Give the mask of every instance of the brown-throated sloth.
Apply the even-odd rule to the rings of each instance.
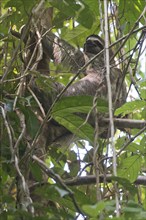
[[[45,69],[46,68],[42,69],[42,65],[44,68],[43,61],[45,64],[48,57],[54,60],[55,63],[60,63],[64,66],[69,68],[69,71],[75,73],[87,62],[97,54],[104,49],[104,41],[97,35],[88,36],[84,45],[84,52],[82,52],[78,49],[76,49],[65,41],[56,37],[53,33],[49,33],[42,39],[43,53],[43,58],[38,65],[37,70],[44,74],[45,74]],[[85,75],[83,78],[69,86],[65,92],[64,92],[63,96],[73,96],[84,95],[95,96],[97,91],[97,96],[107,100],[108,95],[106,78],[105,74],[104,53],[103,53],[88,65],[84,73]],[[125,83],[122,84],[123,77],[121,71],[118,69],[113,67],[111,70],[111,75],[110,75],[112,90],[112,97],[114,109],[122,105],[126,100],[126,90]],[[47,138],[47,145],[54,144],[61,144],[62,140],[66,140],[62,143],[66,143],[70,137],[71,132],[62,126],[57,123],[53,120],[52,120],[45,126],[44,133]],[[54,99],[54,90],[57,97],[58,93],[59,94],[64,87],[64,85],[56,82],[52,82],[52,94],[49,90],[48,94],[35,86],[33,88],[46,112],[47,112]],[[105,127],[105,133],[99,126],[99,137],[108,138],[110,135]],[[88,122],[94,127],[95,118],[92,113]],[[117,96],[118,90],[121,85],[121,90],[118,98]],[[110,56],[113,56],[112,50],[110,50]],[[82,117],[86,118],[86,115],[82,116]]]

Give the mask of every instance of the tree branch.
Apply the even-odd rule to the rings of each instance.
[[[64,183],[69,186],[87,185],[91,184],[95,184],[96,182],[96,176],[94,175],[89,175],[87,176],[83,176],[68,180],[65,180]],[[135,180],[134,184],[141,185],[142,185],[146,186],[146,176],[137,176],[139,177]],[[114,177],[110,174],[107,174],[106,177],[106,182],[110,183],[112,181],[112,177]],[[105,180],[105,175],[100,175],[100,183],[104,182]]]
[[[146,120],[142,120],[128,119],[114,118],[114,123],[117,128],[126,128],[137,129],[141,129],[145,127],[146,125]],[[110,122],[109,118],[104,118],[99,121],[99,126],[104,127],[110,123]]]

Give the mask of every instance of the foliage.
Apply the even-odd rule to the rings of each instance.
[[[97,154],[100,162],[98,168],[100,176],[105,175],[101,183],[80,184],[71,186],[67,181],[81,178],[90,174],[95,174],[96,170],[93,165],[95,156],[94,141],[95,133],[94,129],[74,112],[87,113],[92,109],[93,101],[92,97],[71,97],[63,98],[56,102],[51,111],[51,117],[82,139],[71,145],[69,149],[65,146],[61,148],[49,146],[48,154],[45,163],[48,168],[48,181],[44,185],[42,171],[45,168],[32,159],[27,167],[25,163],[31,154],[29,150],[30,142],[35,139],[40,128],[39,120],[34,112],[38,106],[34,99],[33,95],[28,92],[23,92],[19,95],[19,86],[22,74],[31,75],[37,76],[43,90],[50,90],[51,80],[50,78],[45,81],[38,73],[26,71],[23,63],[22,54],[24,50],[24,44],[13,36],[10,31],[11,28],[17,31],[21,29],[24,24],[28,23],[31,17],[33,8],[39,3],[39,0],[5,0],[0,2],[0,58],[1,66],[0,70],[1,84],[0,90],[1,92],[0,99],[1,116],[0,120],[1,126],[1,153],[0,157],[1,161],[1,183],[0,187],[1,197],[1,206],[0,219],[40,219],[59,220],[88,219],[117,219],[122,220],[133,219],[142,220],[146,219],[146,188],[140,183],[135,184],[139,176],[145,177],[146,171],[146,131],[135,128],[122,131],[118,130],[115,135],[114,142],[116,148],[117,158],[117,165],[118,177],[113,176],[112,163],[112,156],[110,144],[110,140],[98,139],[98,146]],[[114,50],[118,52],[117,57],[121,62],[120,67],[123,73],[126,71],[125,77],[127,85],[128,97],[128,102],[115,111],[115,116],[129,117],[132,124],[132,120],[146,120],[146,79],[142,59],[144,53],[143,40],[145,35],[144,28],[144,16],[141,16],[145,6],[145,0],[114,0],[109,2],[109,15],[110,39],[111,43],[116,41],[124,36],[128,36],[127,41],[121,41],[114,46]],[[58,0],[50,1],[45,1],[45,7],[54,6],[53,32],[58,34],[60,38],[77,47],[82,48],[86,37],[92,33],[101,34],[100,20],[104,10],[103,1],[91,0]],[[19,170],[21,171],[30,169],[36,181],[36,185],[29,188],[38,195],[37,201],[34,201],[34,208],[42,215],[35,216],[23,209],[22,204],[19,204],[17,183]],[[58,67],[50,62],[51,76],[57,81],[66,85],[72,77],[71,73],[64,73],[63,67]],[[108,112],[107,103],[99,99],[96,106],[99,112],[104,113]],[[119,217],[115,213],[116,206],[115,191],[117,189],[120,200],[121,213]],[[17,151],[18,159],[18,164],[15,164],[15,151]],[[124,42],[123,47],[124,54],[121,55],[120,45]],[[24,135],[23,130],[26,125],[28,136]],[[97,199],[98,190],[101,190],[101,198]],[[110,182],[105,178],[107,174],[110,174]],[[115,190],[115,182],[118,186]],[[123,151],[118,154],[121,148]]]

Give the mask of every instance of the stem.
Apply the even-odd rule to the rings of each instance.
[[[104,8],[105,26],[105,58],[106,74],[107,84],[108,92],[109,110],[110,125],[111,133],[111,146],[113,153],[113,175],[116,176],[117,176],[117,170],[116,166],[117,164],[116,157],[116,153],[114,141],[114,128],[113,113],[112,96],[111,86],[110,77],[110,67],[109,50],[109,38],[108,21],[108,11],[107,4],[108,6],[107,0],[104,0]],[[118,189],[117,182],[114,183],[115,191],[116,209],[116,216],[119,217],[120,215],[119,207]]]

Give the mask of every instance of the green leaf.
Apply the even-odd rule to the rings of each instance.
[[[140,152],[146,155],[146,143],[145,145],[146,141],[146,137],[145,133],[142,139],[141,139],[140,143],[141,149],[140,147]]]
[[[90,34],[95,32],[96,29],[98,24],[96,24],[100,21],[98,21],[94,23],[90,29],[88,29],[83,26],[79,24],[78,26],[71,30],[66,29],[62,29],[61,37],[67,41],[68,42],[76,46],[79,45],[81,47],[82,47],[85,41],[85,38],[90,35]],[[64,30],[66,31],[63,31]]]
[[[76,13],[80,8],[81,6],[78,4],[76,4],[76,1],[72,0],[54,0],[50,2],[51,5],[56,8],[61,12],[70,17],[71,16],[73,16],[74,17]]]
[[[104,201],[102,201],[94,205],[83,205],[82,208],[84,212],[88,214],[88,215],[92,217],[96,217],[102,212],[105,207],[105,205]]]
[[[125,136],[121,136],[123,137],[120,137],[117,139],[115,144],[116,148],[116,149],[120,149],[127,140],[127,137]]]
[[[127,150],[128,151],[132,152],[135,153],[133,152],[138,153],[144,153],[146,150],[145,141],[144,139],[144,143],[142,142],[139,144],[133,142],[128,145]]]
[[[80,206],[81,208],[82,205],[89,204],[93,203],[93,198],[88,196],[88,195],[81,190],[83,189],[79,187],[77,188],[73,188],[73,190],[76,200],[77,198],[78,203]]]
[[[40,182],[42,181],[42,173],[41,169],[39,165],[35,163],[31,163],[30,165],[30,169],[32,173],[33,177],[35,177],[36,180]]]
[[[139,155],[136,155],[123,159],[121,165],[118,169],[118,175],[119,177],[123,177],[129,180],[131,183],[135,181],[136,180],[140,170],[141,166],[141,157]]]
[[[73,96],[71,97],[64,97],[56,103],[52,111],[52,116],[54,119],[54,120],[65,127],[73,133],[80,137],[89,141],[92,143],[94,136],[94,130],[92,126],[86,122],[85,124],[86,116],[84,116],[84,119],[72,113],[84,113],[88,114],[90,111],[93,105],[93,97],[91,96],[76,96],[78,97]],[[97,106],[98,112],[106,112],[108,108],[107,107],[107,102],[101,99],[98,99],[97,102]]]
[[[77,175],[80,169],[80,163],[78,159],[77,161],[77,155],[74,151],[70,151],[68,155],[68,164],[70,172],[70,176],[74,177],[75,176]]]
[[[56,103],[52,111],[52,115],[55,115],[64,116],[64,114],[68,114],[78,112],[84,113],[88,113],[90,110],[93,102],[93,98],[90,96],[79,96],[77,97],[74,96],[70,97],[64,97]]]
[[[84,124],[85,120],[84,120],[78,116],[71,114],[69,114],[63,117],[57,116],[52,117],[57,121],[57,122],[65,127],[70,131],[79,137],[83,139],[87,140],[92,143],[93,142],[94,134],[93,136],[94,132],[94,131],[93,127],[89,124],[88,123]]]
[[[146,100],[146,80],[141,81],[143,82],[139,82],[139,87],[140,85],[139,89],[141,97],[142,98],[145,100]]]
[[[58,115],[60,116],[64,116],[65,114],[76,113],[88,113],[93,105],[93,97],[91,96],[73,96],[69,97],[64,97],[56,103],[52,111],[52,116]],[[108,110],[108,106],[106,101],[102,99],[98,99],[97,102],[97,106],[98,112],[107,112]]]
[[[25,108],[21,106],[21,109],[25,115],[26,124],[29,135],[33,138],[35,136],[38,129],[40,125],[38,120],[36,116],[31,110],[30,108]]]
[[[140,100],[136,100],[134,101],[125,103],[123,106],[117,109],[116,110],[114,114],[117,116],[120,114],[122,114],[124,117],[127,113],[128,114],[135,111],[140,110],[146,106],[146,101]]]
[[[24,12],[27,8],[27,10],[32,8],[36,3],[36,1],[34,0],[29,1],[21,0],[10,0],[5,4],[5,8],[8,7],[16,7],[17,10],[20,10],[21,7],[21,11],[24,10]]]
[[[80,11],[82,12],[80,12],[78,17],[77,20],[80,24],[86,28],[89,28],[87,29],[91,28],[92,25],[94,20],[93,15],[93,14],[90,10],[88,6],[87,6],[82,10]],[[87,18],[88,17],[88,19],[84,19]]]
[[[140,208],[130,207],[126,207],[122,209],[124,210],[122,211],[127,212],[134,213],[141,212],[143,210]]]
[[[137,193],[137,188],[136,190],[135,186],[132,185],[128,179],[115,176],[112,176],[111,179],[118,182],[118,183],[124,187],[124,189],[125,189],[131,193],[132,195]]]

